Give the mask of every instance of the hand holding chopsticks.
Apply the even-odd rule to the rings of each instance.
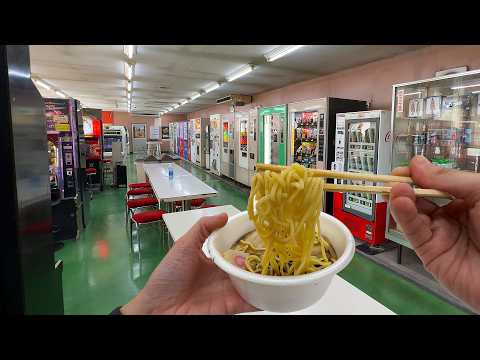
[[[359,180],[372,182],[391,183],[395,182],[413,184],[414,182],[412,178],[404,176],[384,175],[378,175],[366,173],[356,173],[327,170],[313,169],[309,169],[314,176],[336,179],[353,180]],[[325,191],[336,192],[355,192],[374,193],[389,194],[392,188],[388,186],[354,185],[344,185],[327,183],[323,186]],[[446,198],[452,198],[452,196],[444,192],[433,189],[425,189],[413,188],[414,192],[416,196],[421,197]],[[257,171],[264,171],[268,170],[276,172],[282,171],[286,166],[256,163]]]

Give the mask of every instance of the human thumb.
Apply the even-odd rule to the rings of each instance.
[[[430,188],[446,192],[458,198],[467,200],[470,199],[480,199],[480,174],[471,173],[469,172],[443,168],[432,164],[429,160],[422,156],[415,156],[410,163],[410,174],[413,179],[415,184],[423,188]]]
[[[187,243],[187,242],[191,245],[196,247],[201,248],[203,244],[210,234],[217,229],[221,228],[228,222],[228,216],[225,212],[217,215],[211,216],[206,216],[201,218],[181,239]]]

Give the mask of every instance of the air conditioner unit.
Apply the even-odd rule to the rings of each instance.
[[[252,96],[244,95],[229,95],[222,98],[216,100],[216,104],[229,103],[235,106],[241,106],[252,103]]]

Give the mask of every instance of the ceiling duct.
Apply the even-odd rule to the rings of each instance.
[[[252,102],[252,96],[244,95],[229,95],[227,96],[226,96],[216,100],[217,105],[218,104],[229,103],[230,105],[237,106],[243,106]]]

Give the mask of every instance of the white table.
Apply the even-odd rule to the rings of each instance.
[[[340,277],[335,275],[330,286],[324,296],[315,304],[308,308],[301,311],[290,313],[284,313],[284,315],[367,315],[394,315],[394,313],[384,306],[369,296]],[[213,215],[225,212],[230,216],[235,215],[241,211],[230,205],[201,209],[165,214],[164,220],[173,240],[176,241],[182,236],[203,216]],[[245,314],[252,315],[272,315],[278,313],[274,313],[263,311]],[[205,256],[208,256],[204,249]]]
[[[155,194],[158,199],[167,203],[171,203],[175,201],[182,201],[183,205],[183,209],[189,209],[190,200],[198,198],[205,198],[217,195],[217,191],[206,184],[190,173],[174,163],[144,163],[144,170],[149,179]],[[168,167],[170,164],[173,168],[174,175],[171,181],[168,176]]]
[[[289,313],[276,313],[264,311],[244,313],[250,315],[394,315],[396,314],[380,303],[337,275],[335,275],[329,287],[323,297],[315,304],[303,310]]]
[[[164,214],[163,219],[174,242],[184,235],[198,220],[204,216],[216,215],[222,213],[226,213],[230,217],[241,212],[232,205],[223,205],[225,206],[220,206],[208,208],[191,210],[182,212]]]

